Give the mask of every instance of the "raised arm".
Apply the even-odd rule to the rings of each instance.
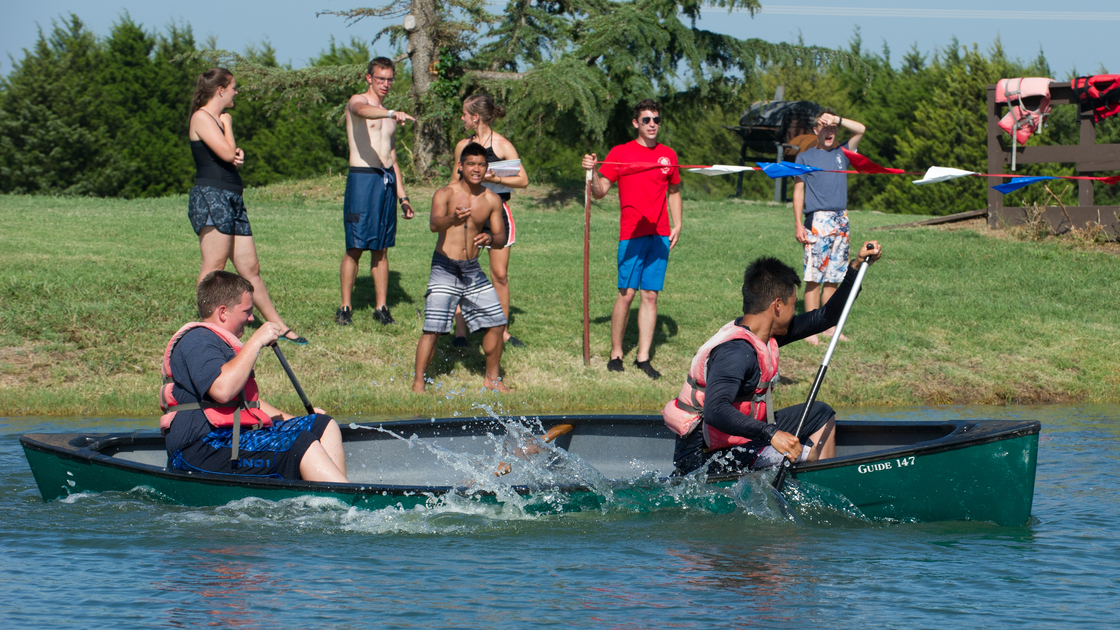
[[[403,112],[389,109],[382,106],[374,105],[370,104],[364,95],[353,95],[348,104],[348,109],[352,117],[357,117],[371,120],[393,118],[397,123],[402,123],[408,120],[415,120],[413,117]]]
[[[592,196],[596,199],[601,199],[607,195],[612,185],[612,181],[601,176],[597,169],[594,168],[597,162],[597,158],[595,154],[588,154],[584,156],[581,164],[583,169],[592,171],[592,183],[591,190]]]

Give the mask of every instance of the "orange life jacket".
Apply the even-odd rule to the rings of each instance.
[[[732,321],[725,325],[700,348],[693,359],[685,382],[677,398],[669,401],[662,411],[663,419],[668,427],[683,438],[701,425],[705,442],[709,448],[715,450],[748,443],[750,439],[727,434],[703,422],[704,391],[706,385],[709,353],[717,346],[732,339],[743,339],[752,345],[759,361],[761,373],[759,382],[752,397],[733,401],[735,406],[741,413],[757,420],[773,423],[772,391],[779,379],[778,361],[779,355],[777,342],[772,338],[765,344],[753,333]]]
[[[257,384],[252,372],[236,401],[221,404],[202,401],[191,403],[178,403],[172,394],[175,381],[171,371],[170,357],[176,345],[187,332],[195,328],[204,327],[214,333],[237,353],[243,346],[240,340],[229,332],[215,325],[202,322],[193,322],[185,325],[171,338],[166,347],[161,367],[163,379],[159,394],[161,409],[165,412],[160,421],[161,432],[166,433],[177,412],[202,409],[211,425],[217,428],[233,427],[237,419],[241,427],[271,426],[272,420],[260,407]],[[242,409],[246,412],[244,417],[241,413]]]

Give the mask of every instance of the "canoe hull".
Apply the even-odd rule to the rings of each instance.
[[[130,492],[137,489],[157,499],[190,506],[221,505],[251,497],[274,501],[303,497],[325,497],[368,510],[392,507],[406,509],[438,503],[445,494],[459,493],[484,502],[498,503],[542,489],[540,483],[523,485],[511,474],[508,485],[494,492],[491,459],[469,477],[438,467],[448,464],[400,436],[407,435],[434,443],[442,440],[448,452],[480,454],[507,425],[488,420],[445,419],[388,422],[366,431],[343,427],[354,483],[334,484],[189,473],[166,469],[162,438],[156,433],[114,434],[44,434],[23,436],[20,440],[42,496],[47,501],[85,492]],[[906,521],[977,520],[1018,527],[1029,521],[1033,497],[1039,426],[1037,422],[957,421],[934,423],[838,422],[837,458],[795,467],[790,492],[808,495],[820,489],[845,498],[867,518]],[[571,422],[576,428],[554,443],[608,477],[623,494],[665,491],[681,480],[670,477],[674,436],[666,430],[658,416],[541,417],[544,427]],[[606,500],[601,493],[583,483],[564,482],[549,488],[564,499],[537,506],[523,501],[522,508],[530,512],[600,509]],[[736,509],[736,496],[728,489],[740,481],[739,477],[708,478],[716,491],[706,504],[719,513]],[[652,487],[636,488],[624,480],[639,475],[657,480]],[[490,490],[474,481],[490,476]]]

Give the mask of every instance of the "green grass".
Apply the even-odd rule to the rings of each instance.
[[[371,320],[372,285],[367,273],[358,276],[353,327],[340,329],[332,320],[339,301],[338,268],[342,252],[341,177],[286,184],[249,192],[246,197],[265,281],[286,323],[312,341],[307,347],[282,346],[313,403],[341,416],[470,414],[478,403],[513,414],[583,410],[656,411],[677,393],[693,351],[720,326],[740,312],[741,271],[752,258],[769,254],[799,266],[801,247],[794,241],[791,209],[732,201],[686,203],[681,241],[672,254],[665,291],[661,295],[653,361],[666,377],[654,383],[632,367],[620,375],[606,372],[610,309],[613,304],[618,211],[615,197],[597,203],[592,211],[592,366],[582,363],[582,191],[532,191],[514,198],[519,233],[510,264],[515,333],[529,347],[507,348],[502,364],[512,395],[479,393],[484,361],[476,335],[467,349],[455,349],[442,337],[431,370],[437,383],[422,397],[408,391],[434,236],[428,229],[426,212],[399,226],[397,245],[390,253],[390,306],[400,325],[384,328]],[[1117,256],[1055,242],[1021,242],[973,229],[914,229],[868,232],[868,228],[901,222],[898,216],[852,212],[853,239],[878,238],[884,245],[885,259],[870,270],[845,332],[853,339],[839,347],[819,398],[841,406],[1120,400]],[[158,360],[168,336],[192,317],[199,253],[186,216],[186,197],[130,201],[100,199],[0,196],[0,415],[157,416]],[[783,349],[783,374],[791,381],[778,392],[780,404],[803,400],[826,347],[797,343]],[[294,412],[301,406],[274,358],[263,356],[256,370],[268,399]],[[626,342],[630,366],[637,333],[633,317]],[[411,198],[421,200],[432,191],[410,190]]]

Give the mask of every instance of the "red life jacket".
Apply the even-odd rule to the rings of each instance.
[[[201,401],[194,403],[178,403],[172,393],[175,381],[171,371],[170,357],[176,345],[187,332],[198,327],[204,327],[214,333],[237,353],[243,346],[240,340],[229,332],[215,325],[202,322],[193,322],[185,325],[171,338],[166,347],[161,367],[163,382],[159,392],[161,409],[165,412],[160,421],[161,432],[166,433],[176,413],[182,411],[202,409],[211,425],[217,428],[233,427],[236,419],[240,419],[240,427],[272,426],[272,419],[260,408],[257,385],[252,372],[235,402],[221,404]],[[246,412],[245,416],[240,415],[242,410]]]
[[[779,354],[777,343],[772,337],[766,345],[750,331],[732,321],[725,325],[702,346],[693,358],[686,380],[677,398],[673,399],[663,408],[662,415],[667,426],[682,437],[691,433],[698,425],[702,425],[705,442],[709,448],[714,450],[744,444],[750,441],[746,438],[730,435],[716,429],[703,422],[704,389],[705,389],[709,354],[716,346],[733,339],[743,339],[751,344],[757,355],[761,372],[759,383],[752,398],[734,400],[734,405],[742,413],[757,420],[773,422],[773,410],[771,400],[772,389],[777,384],[779,376],[778,368]]]
[[[1071,87],[1074,94],[1079,99],[1081,112],[1094,111],[1093,122],[1099,122],[1103,119],[1120,113],[1120,75],[1112,75],[1106,74],[1086,77],[1078,77],[1071,82]]]

